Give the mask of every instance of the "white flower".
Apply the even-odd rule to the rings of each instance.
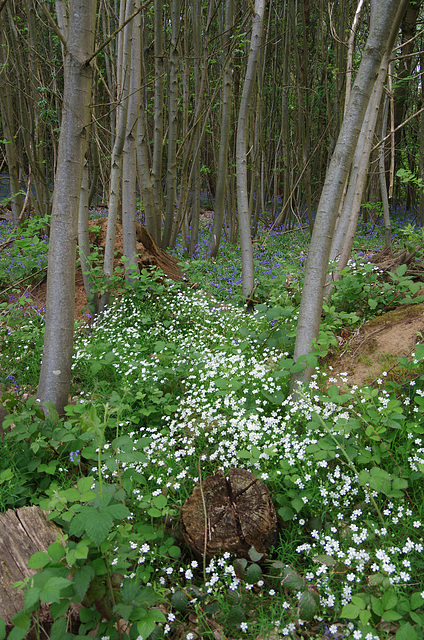
[[[246,622],[242,622],[241,624],[240,622],[240,629],[244,632],[246,632],[248,629],[248,624]]]

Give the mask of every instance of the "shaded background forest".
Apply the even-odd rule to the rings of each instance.
[[[112,150],[121,131],[125,131],[125,154],[130,137],[136,142],[136,155],[137,203],[149,231],[164,247],[173,246],[180,229],[189,255],[195,250],[199,217],[205,193],[216,204],[218,221],[225,217],[226,233],[236,242],[238,230],[235,175],[237,117],[248,54],[252,12],[250,4],[232,0],[227,2],[177,1],[144,3],[140,13],[140,45],[115,33],[124,18],[138,9],[135,2],[101,2],[97,11],[95,52],[102,48],[93,59],[94,72],[91,131],[88,157],[90,204],[109,201]],[[331,155],[339,132],[352,75],[358,67],[368,31],[370,9],[366,1],[355,19],[357,0],[328,3],[323,0],[272,1],[267,5],[248,129],[248,190],[253,233],[262,215],[266,222],[292,223],[302,220],[311,224]],[[10,0],[2,4],[0,39],[0,86],[2,171],[10,174],[13,216],[16,223],[32,209],[39,216],[50,212],[63,100],[63,45],[53,19],[61,25],[60,11],[66,12],[64,3]],[[405,188],[395,173],[401,168],[420,178],[423,174],[422,51],[422,2],[411,0],[403,20],[386,87],[389,101],[385,167],[390,200],[423,211],[422,193],[411,180]],[[381,203],[376,148],[372,155],[364,202]],[[228,143],[228,162],[219,156],[224,144]],[[374,143],[382,136],[381,114]],[[357,30],[349,43],[353,23]]]

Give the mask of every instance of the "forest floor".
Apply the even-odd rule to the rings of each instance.
[[[62,637],[74,623],[68,603],[86,602],[81,617],[74,620],[79,637],[117,638],[115,616],[119,616],[123,637],[149,636],[171,640],[300,640],[423,640],[424,618],[424,343],[424,232],[411,224],[411,213],[400,211],[392,253],[381,248],[382,233],[378,219],[361,225],[352,258],[324,305],[312,381],[293,398],[288,381],[301,368],[292,358],[309,236],[308,229],[260,229],[254,243],[256,285],[254,312],[247,313],[241,293],[240,249],[225,238],[216,262],[207,258],[208,231],[206,217],[195,258],[188,260],[179,241],[170,264],[182,267],[186,279],[170,281],[144,270],[131,288],[116,296],[102,318],[93,322],[89,314],[80,270],[75,280],[75,334],[70,403],[63,419],[52,412],[47,419],[35,399],[43,347],[48,239],[36,220],[17,238],[8,222],[0,225],[0,281],[4,294],[0,302],[1,398],[4,409],[3,439],[0,443],[0,513],[35,507],[53,512],[54,521],[68,537],[64,548],[57,542],[33,555],[28,566],[38,571],[25,592],[25,609],[13,619],[16,639],[22,640],[36,614],[47,637]],[[208,506],[207,523],[193,500],[201,478],[208,505],[222,491],[233,498],[227,518],[236,525],[218,537],[223,503],[216,501],[217,522]],[[251,539],[244,535],[244,519],[266,508],[267,531]],[[263,498],[259,506],[242,505],[233,477]],[[159,255],[155,247],[139,246],[141,263],[149,266]],[[190,529],[194,511],[200,514],[196,528]],[[0,640],[4,638],[0,597]],[[123,289],[118,275],[113,293]],[[105,220],[94,223],[104,231]],[[105,580],[104,565],[112,578]]]

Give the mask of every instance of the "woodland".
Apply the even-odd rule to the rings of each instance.
[[[301,640],[424,640],[424,63],[424,7],[421,0],[168,0],[0,0],[0,639],[197,640]]]

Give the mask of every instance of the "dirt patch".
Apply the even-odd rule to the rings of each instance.
[[[326,363],[332,370],[332,377],[337,377],[342,373],[346,372],[349,386],[357,385],[362,386],[372,383],[381,376],[383,372],[388,372],[397,362],[399,356],[407,356],[413,351],[415,344],[423,340],[417,335],[420,331],[424,335],[424,303],[401,306],[366,323],[341,345],[341,352],[328,359]]]
[[[157,246],[152,237],[143,226],[137,223],[137,240],[136,244],[139,268],[151,270],[157,267],[161,269],[167,277],[175,281],[183,280],[183,274],[176,258]],[[75,299],[74,318],[79,321],[89,321],[90,315],[88,310],[86,294],[81,270],[77,270],[75,276]],[[47,288],[46,271],[37,284],[21,288],[21,294],[25,293],[30,295],[33,305],[43,313],[45,309]],[[104,250],[106,238],[107,224],[107,219],[90,220],[90,228],[98,227],[90,233],[90,243]],[[116,230],[115,251],[115,266],[122,265],[123,247],[122,224],[118,221]]]

